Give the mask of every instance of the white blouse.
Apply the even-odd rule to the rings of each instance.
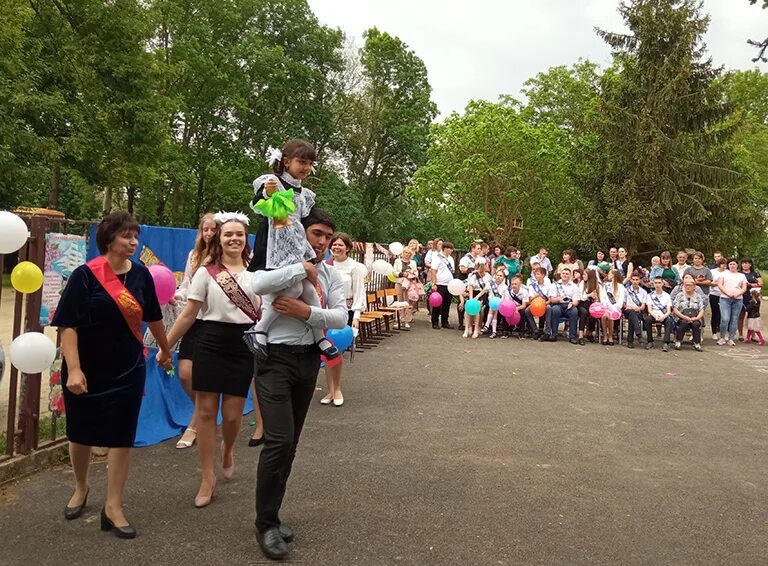
[[[231,302],[219,285],[209,274],[207,269],[200,267],[194,275],[188,292],[187,299],[202,302],[203,304],[198,318],[204,321],[211,321],[241,324],[252,324],[253,322],[241,309]],[[235,276],[236,281],[250,299],[257,311],[260,309],[260,298],[252,290],[252,273],[245,270]]]
[[[354,311],[353,319],[359,319],[361,312],[365,309],[366,301],[366,292],[365,281],[367,274],[366,266],[349,257],[343,261],[333,260],[332,266],[340,276],[344,287],[344,292],[347,299],[348,310]]]

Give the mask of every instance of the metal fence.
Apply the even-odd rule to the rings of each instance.
[[[57,433],[57,412],[50,412],[50,427],[40,431],[41,416],[42,382],[43,374],[23,374],[9,364],[6,425],[5,430],[5,453],[0,455],[0,462],[13,457],[16,453],[27,454],[34,450],[65,441],[63,437]],[[30,233],[27,243],[18,251],[18,261],[31,261],[44,271],[46,238],[46,233],[57,232],[71,234],[88,235],[88,226],[94,222],[68,220],[63,218],[41,215],[19,215],[27,224]],[[43,332],[40,322],[42,295],[42,289],[28,295],[15,292],[12,326],[12,340],[24,332]],[[0,273],[4,272],[4,257],[0,254]],[[0,285],[0,300],[2,290]]]

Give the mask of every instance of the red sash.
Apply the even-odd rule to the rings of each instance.
[[[118,278],[107,261],[102,255],[86,263],[88,267],[113,300],[135,338],[143,345],[142,329],[143,315],[143,307]]]
[[[258,322],[260,318],[260,314],[256,309],[249,297],[239,285],[234,276],[225,268],[217,264],[210,264],[205,267],[209,274],[217,283],[221,289],[229,299],[236,306],[254,322]]]

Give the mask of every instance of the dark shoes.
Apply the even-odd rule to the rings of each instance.
[[[438,324],[432,324],[432,328],[434,329],[438,329],[439,331],[440,327]]]
[[[287,543],[282,536],[280,528],[276,527],[268,528],[264,533],[257,532],[256,536],[258,544],[266,557],[275,560],[282,560],[288,557],[290,550]]]
[[[82,514],[86,505],[89,491],[87,491],[82,503],[79,506],[71,507],[66,506],[64,513],[66,520],[71,520],[79,518]]]
[[[448,329],[452,330],[453,328],[454,327],[447,323],[446,324],[442,324],[442,328]],[[459,329],[462,330],[463,330],[463,326],[460,326]]]
[[[627,348],[632,349],[635,347],[633,342],[628,342],[627,344]]]
[[[259,438],[253,438],[253,437],[249,439],[248,444],[249,447],[256,447],[264,443],[264,437],[263,435]]]
[[[664,343],[662,347],[662,351],[664,352],[668,352],[669,350],[669,343]]]
[[[645,349],[648,350],[652,349],[654,347],[654,343],[655,342],[651,341],[646,343]]]
[[[281,536],[286,543],[291,543],[294,539],[294,533],[291,527],[284,524],[281,524],[278,528]]]
[[[577,345],[579,345],[578,339],[572,338],[570,339],[569,340],[570,344]]]
[[[125,526],[117,526],[107,517],[104,507],[101,512],[101,531],[114,531],[115,537],[126,539],[132,539],[136,537],[137,533],[134,527],[129,524]]]

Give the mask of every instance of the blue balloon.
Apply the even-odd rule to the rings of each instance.
[[[475,316],[479,314],[482,306],[479,300],[475,299],[469,299],[465,305],[465,310],[467,315],[471,316]]]
[[[344,351],[350,348],[354,340],[354,334],[351,326],[347,325],[342,329],[329,329],[326,336],[340,351]]]
[[[499,306],[501,303],[501,298],[496,297],[492,297],[489,301],[489,306],[492,311],[497,311],[499,310]]]

